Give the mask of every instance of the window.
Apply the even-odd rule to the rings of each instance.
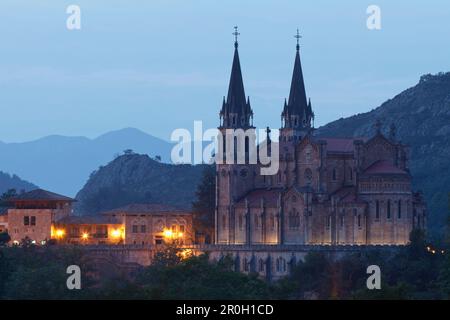
[[[132,233],[138,233],[138,225],[133,225],[132,228]]]
[[[379,204],[379,200],[376,200],[376,217],[375,215],[376,220],[379,220],[380,214],[380,209],[379,211],[380,207]]]
[[[172,232],[175,233],[177,232],[177,227],[174,223],[171,227]]]
[[[259,218],[257,214],[255,214],[254,217],[254,222],[255,228],[259,228]]]
[[[402,207],[401,200],[399,200],[398,203],[398,219],[401,219],[401,215]]]
[[[141,225],[141,233],[146,233],[146,225]]]
[[[163,237],[161,236],[155,236],[155,244],[158,245],[163,244]]]
[[[243,268],[245,272],[248,272],[249,270],[249,264],[247,258],[244,258],[243,263]]]
[[[226,229],[226,217],[224,214],[222,217],[222,229]]]
[[[329,229],[331,225],[331,215],[329,215],[326,219],[326,225],[327,229]]]
[[[179,231],[183,233],[185,232],[185,226],[184,225],[180,225],[179,227]]]
[[[389,199],[387,202],[387,219],[390,219],[391,217],[391,202]]]
[[[276,264],[276,271],[279,272],[285,272],[286,270],[286,262],[284,258],[280,257],[278,259],[277,257]]]
[[[30,224],[30,220],[29,216],[24,216],[24,225],[27,226]]]
[[[31,216],[30,223],[33,227],[34,226],[36,225],[36,216]]]
[[[361,228],[361,216],[359,213],[358,217],[357,221],[358,219],[358,227]]]
[[[340,218],[340,227],[343,228],[344,224],[344,215],[341,215]]]
[[[310,186],[312,182],[312,173],[311,169],[307,168],[304,173],[305,184],[308,186]]]
[[[259,272],[264,272],[264,263],[263,259],[259,259]]]
[[[243,228],[243,217],[241,213],[238,218],[238,225],[240,230],[244,229]]]
[[[298,212],[292,211],[289,214],[288,220],[289,228],[292,229],[298,229],[300,225],[300,217]]]
[[[352,168],[349,168],[349,177],[352,182],[353,179],[353,172]]]
[[[271,214],[270,217],[270,226],[271,230],[274,230],[275,228],[275,219],[273,214]]]
[[[337,171],[335,167],[332,172],[332,180],[335,181],[337,180]]]

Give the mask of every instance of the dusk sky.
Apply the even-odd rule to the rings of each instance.
[[[111,130],[133,127],[169,141],[173,128],[193,128],[193,120],[203,120],[205,127],[216,127],[223,96],[226,95],[233,53],[233,26],[239,25],[239,50],[246,94],[250,97],[257,127],[278,127],[284,98],[288,96],[295,52],[295,31],[299,27],[301,35],[301,56],[307,94],[311,98],[317,126],[342,117],[371,110],[403,90],[416,84],[422,74],[450,71],[450,2],[445,0],[423,1],[349,1],[236,1],[178,1],[98,0],[46,1],[2,0],[0,4],[0,142],[22,142],[53,134],[94,137]],[[67,30],[66,25],[66,7],[72,3],[81,7],[81,30]],[[368,30],[366,26],[366,9],[373,3],[381,8],[381,30]]]

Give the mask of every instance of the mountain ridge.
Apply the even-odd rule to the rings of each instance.
[[[126,149],[132,149],[137,152],[148,154],[152,156],[161,156],[162,161],[170,162],[171,143],[146,133],[138,129],[128,127],[108,132],[93,138],[77,136],[51,135],[25,142],[0,143],[0,169],[7,172],[12,172],[25,179],[33,182],[46,189],[70,196],[74,196],[82,187],[88,179],[90,173],[109,161]]]
[[[423,190],[427,202],[429,215],[428,217],[430,229],[433,233],[441,234],[446,224],[446,218],[448,213],[447,204],[448,193],[450,192],[450,175],[447,170],[450,157],[450,72],[433,75],[429,74],[421,76],[417,84],[403,91],[374,109],[370,111],[331,122],[317,129],[316,134],[320,136],[350,137],[363,136],[372,136],[375,131],[374,125],[376,120],[383,122],[382,133],[389,134],[391,124],[395,124],[397,138],[411,147],[410,166],[413,179],[413,185],[416,190]]]

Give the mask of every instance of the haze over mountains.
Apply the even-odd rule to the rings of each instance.
[[[74,197],[87,181],[91,172],[115,158],[118,154],[122,154],[125,149],[131,149],[139,153],[147,154],[153,157],[160,155],[163,161],[169,161],[172,145],[168,142],[132,128],[126,128],[104,134],[94,139],[83,137],[71,137],[55,135],[24,143],[6,143],[0,142],[0,170],[17,175],[22,179],[29,181],[38,185],[42,188]]]

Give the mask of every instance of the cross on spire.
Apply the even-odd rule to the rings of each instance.
[[[238,37],[240,34],[238,31],[238,26],[234,26],[235,31],[232,33],[235,37],[235,46],[237,49],[238,45]]]
[[[299,49],[299,39],[302,38],[302,37],[299,32],[299,30],[297,27],[297,32],[295,36],[294,36],[297,40],[297,44],[296,46],[298,52]]]

